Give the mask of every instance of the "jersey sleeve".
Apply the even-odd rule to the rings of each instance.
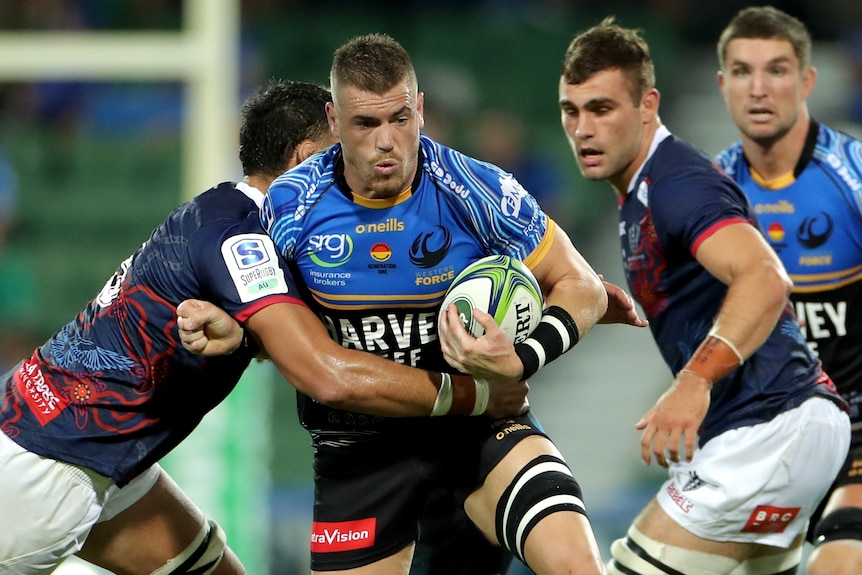
[[[243,322],[260,310],[275,303],[286,302],[303,305],[298,287],[283,258],[279,254],[272,240],[261,227],[257,213],[251,213],[244,221],[219,220],[202,227],[195,235],[189,246],[189,261],[197,263],[195,270],[206,299],[225,310],[239,321]]]
[[[296,241],[304,216],[320,198],[321,194],[334,179],[333,170],[335,158],[340,151],[340,145],[336,144],[326,151],[315,155],[298,166],[281,175],[272,182],[264,199],[260,212],[260,224],[272,239],[279,253],[289,261],[293,261]]]
[[[846,139],[843,148],[845,159],[846,171],[844,177],[853,194],[854,206],[857,214],[862,215],[862,141],[846,136]]]
[[[518,181],[513,175],[492,164],[476,160],[423,137],[423,147],[431,176],[457,202],[462,203],[468,223],[477,233],[489,253],[506,254],[524,260],[542,244],[548,229],[548,219],[536,200]]]
[[[752,223],[748,210],[748,201],[735,184],[717,167],[691,170],[680,170],[653,184],[649,200],[656,232],[664,245],[684,245],[693,257],[702,243],[720,229],[734,223]]]

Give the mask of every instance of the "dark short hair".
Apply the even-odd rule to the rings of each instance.
[[[606,18],[599,24],[576,36],[569,45],[565,53],[562,66],[562,76],[568,84],[581,84],[600,72],[607,70],[621,70],[629,80],[632,89],[631,96],[636,105],[647,90],[655,87],[655,76],[654,65],[647,42],[640,36],[640,30],[624,28],[616,24],[613,16]]]
[[[325,110],[326,103],[331,101],[329,90],[311,83],[286,81],[272,81],[258,89],[242,106],[239,140],[239,157],[245,175],[257,175],[275,177],[284,172],[295,149],[304,140],[309,139],[316,142],[323,140],[330,133]]]
[[[330,81],[333,91],[337,91],[340,85],[350,86],[381,95],[405,80],[411,87],[416,88],[416,75],[410,56],[401,44],[386,34],[374,33],[353,38],[335,50],[330,73]]]
[[[717,46],[717,51],[720,67],[724,69],[728,43],[735,39],[769,39],[786,40],[791,44],[803,70],[811,64],[811,57],[812,39],[805,25],[798,19],[786,13],[771,6],[756,6],[742,9],[735,16],[721,34]]]

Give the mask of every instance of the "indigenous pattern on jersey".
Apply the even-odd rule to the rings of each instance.
[[[781,258],[795,286],[791,298],[809,345],[822,362],[825,370],[834,379],[839,391],[850,404],[854,431],[862,431],[862,142],[812,120],[805,147],[793,172],[772,182],[766,182],[751,170],[743,154],[741,141],[718,155],[718,163],[740,186],[749,198],[769,242]]]
[[[91,468],[122,485],[165,455],[194,429],[202,418],[231,392],[256,350],[243,350],[229,356],[206,358],[189,353],[180,345],[174,308],[186,298],[199,298],[213,302],[242,322],[263,307],[279,302],[301,303],[296,288],[274,246],[260,226],[258,210],[262,194],[248,185],[223,183],[177,208],[123,264],[82,312],[4,378],[0,422],[3,431],[22,446],[39,455]]]
[[[620,205],[620,234],[626,274],[632,294],[643,307],[661,354],[674,374],[681,370],[710,330],[727,292],[727,287],[696,262],[695,255],[702,242],[727,225],[747,222],[757,227],[755,215],[741,190],[701,152],[673,136],[663,126],[656,135],[650,154]],[[788,305],[765,344],[741,366],[713,386],[709,410],[700,431],[700,445],[726,430],[763,422],[815,395],[827,396],[844,406],[834,391],[834,387],[805,343],[792,311]]]
[[[339,144],[280,177],[271,186],[261,212],[262,221],[284,257],[296,266],[310,293],[310,300],[335,340],[345,347],[367,351],[408,365],[435,370],[447,369],[438,342],[436,319],[445,291],[462,267],[488,254],[509,254],[534,267],[550,247],[556,227],[512,175],[431,141],[423,135],[420,140],[420,166],[411,188],[388,200],[368,200],[352,195],[342,175],[343,163]],[[332,410],[301,396],[300,415],[304,425],[314,432],[329,428],[359,432],[396,425],[394,421]]]

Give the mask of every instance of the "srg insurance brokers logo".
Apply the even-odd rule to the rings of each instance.
[[[353,253],[354,245],[352,238],[349,234],[318,234],[310,237],[307,246],[307,253],[310,259],[318,266],[327,268],[338,267],[349,261]]]

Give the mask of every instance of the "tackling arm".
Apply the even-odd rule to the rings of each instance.
[[[317,317],[305,305],[278,303],[261,309],[248,319],[246,326],[248,331],[262,346],[282,375],[299,391],[331,407],[370,414],[395,417],[428,416],[435,406],[442,381],[440,374],[417,369],[364,352],[344,348],[332,340]],[[178,306],[178,325],[183,346],[190,351],[207,355],[218,355],[234,351],[237,347],[226,342],[238,342],[242,337],[242,327],[225,312],[210,303],[187,299]],[[523,413],[528,407],[526,396],[528,389],[526,382],[497,381],[489,380],[486,415],[495,418],[505,417]],[[476,388],[472,377],[452,376],[452,413],[471,413],[475,404]]]

